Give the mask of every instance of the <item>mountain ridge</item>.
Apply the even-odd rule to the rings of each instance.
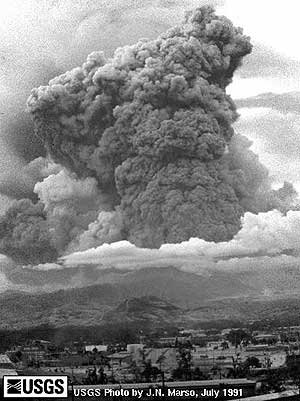
[[[263,305],[273,305],[278,314],[282,317],[282,308],[287,311],[286,302],[294,305],[297,310],[299,295],[300,269],[290,267],[266,270],[261,269],[234,271],[206,271],[201,275],[181,271],[172,267],[168,268],[150,268],[118,274],[114,272],[116,279],[110,282],[98,283],[82,287],[59,289],[53,292],[37,292],[33,293],[10,291],[0,294],[0,315],[1,327],[30,327],[40,324],[51,324],[55,326],[65,326],[70,325],[87,326],[104,323],[110,320],[121,321],[149,320],[171,322],[187,322],[214,320],[221,319],[225,317],[229,319],[255,318],[257,312],[259,316],[266,317]],[[134,299],[146,308],[124,311],[124,302],[135,303]],[[272,313],[271,306],[268,313]],[[168,314],[166,310],[173,312]]]

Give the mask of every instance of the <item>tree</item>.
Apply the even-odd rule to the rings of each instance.
[[[137,383],[141,381],[141,377],[142,375],[141,370],[138,366],[135,360],[133,360],[130,366],[130,370],[134,375],[136,384]]]
[[[19,350],[15,352],[10,355],[10,358],[13,363],[17,363],[21,361],[22,359],[22,352]]]
[[[158,357],[157,362],[159,364],[160,372],[162,369],[162,365],[164,362],[166,358],[165,353],[163,353]]]
[[[247,358],[243,365],[245,369],[253,367],[255,368],[259,368],[261,367],[261,363],[258,358],[254,356],[251,356]]]
[[[288,365],[288,369],[287,371],[288,375],[293,382],[297,387],[300,394],[300,364],[296,362]]]
[[[146,362],[145,360],[144,369],[142,372],[142,375],[145,379],[146,382],[151,382],[153,378],[154,382],[155,381],[157,380],[157,376],[160,374],[160,370],[156,366],[152,366],[152,363],[150,359],[149,358]]]
[[[204,380],[208,379],[208,375],[203,373],[200,369],[199,367],[196,367],[194,371],[193,372],[193,380]]]
[[[253,339],[252,338],[250,334],[244,330],[242,329],[238,329],[234,330],[231,330],[226,336],[226,338],[232,345],[237,346],[241,344],[241,342],[249,343],[248,342]]]
[[[144,370],[142,371],[142,375],[145,379],[146,382],[151,382],[152,369],[152,365],[151,360],[146,360],[145,363]]]
[[[285,390],[284,384],[286,377],[286,372],[275,370],[268,370],[266,374],[266,376],[263,387],[263,390],[269,392],[273,391],[276,392],[280,392]]]
[[[192,361],[191,351],[190,347],[186,348],[186,347],[180,344],[178,349],[177,360],[178,365],[176,369],[173,372],[173,377],[179,379],[190,380],[192,375],[191,368],[191,359]]]

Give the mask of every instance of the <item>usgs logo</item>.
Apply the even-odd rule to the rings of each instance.
[[[68,376],[3,376],[3,392],[4,398],[50,398],[67,398],[68,394]]]

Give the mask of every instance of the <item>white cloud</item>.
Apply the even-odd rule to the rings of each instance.
[[[41,182],[39,182],[35,185],[34,192],[38,194],[39,198],[45,205],[46,210],[54,204],[63,203],[70,200],[71,202],[75,198],[88,201],[87,200],[98,195],[98,191],[96,179],[90,177],[83,179],[78,179],[75,174],[70,173],[64,169],[63,169],[56,174],[51,174]]]
[[[24,268],[29,268],[33,270],[45,271],[56,270],[62,270],[63,268],[63,266],[59,264],[55,263],[47,263],[43,264],[40,264],[32,266],[24,266]]]
[[[121,269],[138,269],[150,266],[160,267],[169,266],[175,266],[187,271],[196,271],[200,272],[215,265],[219,259],[234,259],[278,256],[287,253],[293,253],[296,257],[300,252],[300,211],[290,211],[284,216],[278,211],[274,210],[269,212],[256,214],[246,213],[242,220],[242,228],[231,241],[216,243],[194,238],[179,244],[164,244],[158,249],[149,249],[139,248],[126,241],[122,241],[104,245],[81,252],[76,252],[60,259],[66,268],[83,264],[99,265],[104,267],[111,266]]]
[[[300,11],[300,4],[298,0],[289,0],[285,2],[269,0],[227,0],[225,4],[219,11],[222,12],[231,19],[236,24],[243,27],[246,34],[251,36],[252,39],[273,48],[277,51],[295,60],[300,60],[300,49],[297,43],[300,35],[299,15]]]

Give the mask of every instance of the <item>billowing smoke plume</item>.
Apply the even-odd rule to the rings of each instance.
[[[245,211],[249,211],[254,213],[265,212],[273,209],[277,209],[285,214],[289,209],[299,210],[299,200],[297,192],[291,183],[285,182],[283,186],[276,190],[272,189],[272,182],[269,176],[268,170],[259,160],[258,156],[250,150],[252,143],[247,137],[239,134],[235,134],[232,139],[228,147],[228,153],[222,158],[231,170],[239,170],[242,177],[243,178],[239,180],[237,190],[241,205]]]
[[[0,213],[3,213],[3,204],[14,198],[27,197],[34,199],[32,190],[34,185],[33,178],[23,174],[22,169],[26,168],[26,164],[35,158],[46,155],[43,144],[35,134],[30,116],[25,110],[26,100],[32,88],[41,85],[46,85],[51,78],[82,63],[93,50],[100,49],[111,55],[118,46],[135,43],[139,38],[145,36],[153,38],[181,20],[185,9],[190,9],[208,1],[214,4],[222,4],[223,0],[147,0],[119,0],[107,1],[91,0],[87,1],[77,0],[2,0],[0,16],[0,129],[0,192],[9,198],[5,199],[0,195]]]
[[[104,242],[103,240],[104,238],[106,243],[111,243],[116,242],[122,240],[123,236],[122,229],[122,220],[121,213],[115,212],[101,211],[98,216],[97,220],[90,223],[87,230],[83,232],[74,239],[69,245],[65,253],[71,253],[75,251],[79,251],[84,250],[91,248],[96,247]]]
[[[97,186],[95,178],[89,177],[82,179],[77,178],[75,174],[62,169],[58,173],[50,175],[41,182],[38,182],[35,186],[34,191],[43,203],[51,235],[52,240],[59,252],[63,251],[70,241],[74,240],[81,232],[87,230],[90,222],[95,220],[100,210],[109,210],[113,199],[111,195],[102,193]]]
[[[44,262],[55,259],[58,255],[50,236],[48,224],[42,203],[33,204],[30,200],[24,199],[13,203],[4,216],[0,218],[0,248],[2,252],[11,257],[18,262],[25,263],[33,263]]]
[[[226,93],[226,88],[243,57],[251,52],[251,44],[240,28],[235,28],[227,18],[216,15],[211,7],[202,7],[188,14],[182,26],[175,27],[155,40],[140,40],[137,44],[117,49],[113,58],[106,60],[102,52],[91,53],[83,65],[53,79],[46,85],[33,90],[27,104],[34,121],[36,135],[43,144],[55,170],[45,175],[38,173],[31,183],[40,202],[34,205],[27,200],[14,204],[2,221],[0,251],[16,259],[34,263],[50,261],[58,255],[125,239],[140,247],[159,247],[165,243],[177,243],[197,237],[207,241],[226,241],[232,239],[241,227],[241,217],[247,210],[256,213],[276,208],[284,212],[295,202],[296,194],[292,186],[288,184],[278,191],[272,191],[268,173],[250,149],[251,143],[241,136],[234,136],[232,125],[238,116],[234,103]],[[33,241],[31,230],[35,220],[37,225],[33,246],[39,250],[26,252],[25,246]],[[19,222],[23,224],[23,237],[19,238]]]
[[[108,194],[118,194],[124,232],[127,239],[140,246],[157,247],[166,242],[180,242],[194,236],[210,240],[228,240],[237,232],[240,226],[240,218],[244,211],[239,201],[238,187],[242,177],[239,170],[230,170],[221,159],[233,134],[231,125],[237,117],[235,107],[225,90],[242,58],[252,50],[249,40],[224,17],[217,17],[209,6],[197,10],[188,16],[183,26],[174,28],[154,41],[141,41],[134,45],[118,49],[113,58],[106,61],[102,53],[92,53],[84,65],[52,80],[48,87],[41,87],[32,91],[28,104],[34,119],[37,135],[41,138],[54,161],[65,166],[81,177],[95,177],[101,190]]]

